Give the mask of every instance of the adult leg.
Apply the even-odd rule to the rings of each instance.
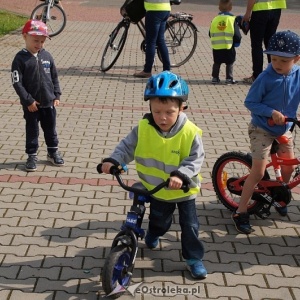
[[[281,9],[275,9],[269,11],[268,20],[266,27],[265,33],[264,40],[265,49],[267,49],[269,42],[269,41],[273,34],[275,34],[277,30],[279,23],[281,15]],[[270,55],[267,55],[268,59],[269,64],[271,61]]]
[[[170,13],[169,11],[161,11],[163,12],[159,12],[161,20],[157,38],[157,45],[159,52],[160,52],[163,64],[163,71],[169,71],[170,69],[170,61],[168,49],[165,40],[165,35],[164,37],[166,27],[166,23]]]
[[[157,39],[160,27],[161,20],[160,17],[159,12],[152,11],[149,11],[146,13],[145,20],[146,40],[145,38],[146,46],[146,55],[144,69],[143,71],[146,73],[151,73],[155,55]]]
[[[256,79],[263,69],[263,59],[264,61],[263,53],[263,49],[262,44],[264,39],[267,21],[268,13],[268,11],[256,11],[252,13],[252,14],[250,22],[250,31],[251,47],[252,63],[253,75],[254,79]]]

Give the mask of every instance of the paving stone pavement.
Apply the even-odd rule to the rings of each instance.
[[[141,38],[135,26],[131,26],[125,48],[114,68],[106,73],[99,72],[101,54],[109,34],[120,19],[119,8],[124,1],[92,0],[88,1],[62,0],[68,17],[67,26],[61,34],[46,42],[46,47],[54,56],[59,72],[63,97],[58,112],[58,132],[60,140],[60,148],[67,165],[62,168],[52,167],[46,160],[45,144],[41,136],[40,144],[38,172],[28,173],[23,170],[26,157],[24,150],[24,123],[18,99],[11,85],[10,68],[13,57],[24,45],[19,30],[0,39],[1,58],[0,65],[1,142],[0,147],[0,299],[25,300],[103,299],[104,295],[100,281],[100,273],[114,237],[118,231],[131,204],[127,195],[110,176],[97,174],[96,167],[149,109],[142,97],[146,80],[131,77],[135,70],[142,68],[144,56],[139,49]],[[201,226],[200,236],[206,248],[204,262],[209,274],[206,280],[194,281],[186,270],[180,251],[180,233],[177,213],[171,229],[160,242],[158,250],[148,250],[141,240],[132,283],[142,283],[143,292],[133,296],[126,294],[120,299],[217,299],[221,300],[300,299],[300,201],[299,189],[294,191],[288,217],[281,217],[273,211],[269,219],[263,220],[252,217],[255,232],[248,236],[237,234],[230,218],[230,213],[217,199],[211,183],[211,170],[216,159],[225,152],[233,150],[248,151],[249,144],[247,130],[249,114],[242,103],[250,86],[242,84],[232,86],[210,85],[212,57],[207,30],[211,19],[217,12],[217,6],[186,0],[180,6],[172,9],[193,13],[198,30],[198,44],[196,52],[190,61],[180,68],[172,70],[187,80],[191,91],[189,99],[190,108],[187,112],[190,119],[203,129],[203,138],[206,156],[202,171],[203,183],[201,194],[197,200],[197,210]],[[240,80],[251,73],[250,45],[248,36],[243,36],[242,44],[237,50],[237,60],[234,67],[235,80]],[[283,12],[279,29],[291,29],[300,34],[300,11],[296,1],[295,5]],[[39,1],[31,0],[25,2],[13,0],[1,0],[0,9],[6,9],[27,15]],[[149,291],[153,287],[187,288],[195,294],[188,296],[187,291],[165,294]],[[132,182],[138,178],[131,164],[128,173],[124,178]],[[242,4],[234,6],[234,14],[243,14]],[[223,67],[221,75],[223,81],[225,72]],[[159,72],[162,65],[158,62]]]

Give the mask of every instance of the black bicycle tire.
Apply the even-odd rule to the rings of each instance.
[[[106,259],[103,267],[102,270],[101,278],[102,284],[103,289],[106,295],[108,295],[113,292],[117,285],[117,283],[113,283],[112,280],[114,269],[120,257],[127,251],[129,251],[127,246],[123,245],[119,245],[114,248],[111,251]],[[122,295],[122,292],[114,294],[112,295],[109,297],[115,299]],[[130,284],[131,276],[130,276],[128,281],[127,286]],[[132,273],[134,266],[131,266],[130,271]]]
[[[101,60],[101,67],[100,67],[102,72],[105,72],[112,68],[116,62],[120,55],[124,47],[126,41],[130,24],[129,22],[128,24],[123,21],[121,21],[112,32],[109,37],[109,39],[104,49]],[[104,66],[104,64],[106,57],[108,51],[111,46],[112,41],[114,41],[120,32],[120,31],[124,26],[124,32],[123,32],[117,47],[118,51],[115,56],[114,58],[108,66]]]
[[[193,55],[196,49],[198,41],[197,29],[195,25],[189,20],[179,19],[174,19],[166,23],[167,24],[165,34],[169,32],[170,28],[170,27],[174,26],[174,24],[178,23],[182,23],[186,24],[186,26],[190,28],[190,31],[188,31],[193,33],[194,40],[193,45],[189,53],[182,61],[174,63],[172,63],[172,56],[173,54],[169,52],[171,67],[178,67],[186,63]],[[160,61],[162,61],[162,58],[159,52],[160,51],[157,51]],[[166,40],[167,46],[169,49],[170,47],[167,41]],[[174,33],[172,32],[171,32],[172,34]]]
[[[229,195],[225,197],[225,188],[221,186],[221,179],[218,177],[221,176],[220,171],[222,171],[224,165],[228,162],[235,162],[235,164],[243,164],[246,168],[250,170],[252,165],[252,161],[251,156],[241,152],[231,151],[233,152],[228,152],[220,156],[216,161],[213,167],[212,174],[212,181],[214,189],[218,198],[223,205],[231,211],[236,211],[237,205],[233,206],[234,200],[229,201]],[[255,200],[251,200],[254,202],[248,208],[248,213],[251,214],[258,212],[262,208],[264,204]],[[266,170],[264,178],[268,178],[269,176]],[[237,172],[239,171],[239,168],[236,168]],[[238,175],[237,178],[242,175]],[[247,172],[244,174],[245,176]]]
[[[64,11],[59,5],[56,4],[55,3],[51,9],[51,10],[55,8],[56,9],[58,9],[62,15],[63,19],[62,25],[58,30],[53,33],[52,31],[51,33],[51,26],[49,26],[49,22],[46,22],[46,24],[48,27],[48,32],[50,37],[56,36],[57,35],[63,31],[66,25],[66,21],[67,19],[66,15]],[[47,8],[48,4],[44,3],[42,3],[34,8],[31,14],[30,18],[32,19],[36,19],[35,16],[36,12],[40,9],[44,7]],[[51,15],[51,12],[50,13]]]

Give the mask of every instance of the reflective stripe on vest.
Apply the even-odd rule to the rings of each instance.
[[[217,15],[213,20],[211,24],[210,30],[210,34],[211,44],[212,48],[216,50],[225,49],[231,49],[233,44],[234,28],[235,17],[234,16],[224,15]]]
[[[253,7],[252,11],[270,10],[275,9],[285,9],[286,7],[286,0],[257,0]]]
[[[144,2],[144,6],[146,11],[171,11],[171,6],[169,1],[163,0],[148,0]]]
[[[149,190],[150,190],[169,178],[172,171],[178,170],[178,167],[183,159],[189,156],[192,145],[196,134],[202,135],[202,130],[190,121],[187,121],[181,130],[174,136],[170,138],[165,138],[160,136],[152,125],[149,125],[149,120],[144,119],[139,122],[138,133],[138,142],[135,151],[135,160],[137,173],[143,185]],[[196,187],[191,188],[189,192],[185,193],[181,190],[171,190],[164,188],[153,195],[155,198],[165,200],[173,200],[188,197],[199,193],[200,176],[198,175],[191,179],[196,183]]]

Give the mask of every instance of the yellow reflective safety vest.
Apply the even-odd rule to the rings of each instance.
[[[231,49],[233,44],[234,28],[235,16],[225,15],[221,14],[221,15],[216,16],[212,21],[210,29],[210,35],[211,45],[214,50],[229,49]]]
[[[144,6],[146,11],[171,11],[171,8],[170,1],[162,0],[146,0],[148,1],[144,1]]]
[[[252,9],[252,11],[270,10],[275,9],[285,9],[286,7],[286,0],[257,0]]]
[[[183,159],[189,156],[192,144],[197,133],[202,137],[202,130],[195,125],[191,121],[187,120],[183,127],[177,134],[170,138],[165,138],[159,135],[156,129],[151,125],[147,119],[144,119],[139,122],[138,133],[138,140],[134,156],[138,175],[143,185],[149,190],[155,188],[156,186],[169,178],[172,171],[178,170],[178,167]],[[198,194],[200,190],[199,184],[197,187],[190,188],[189,192],[185,193],[181,190],[171,190],[167,188],[162,189],[153,195],[153,197],[166,201],[189,197],[189,196]],[[191,179],[195,182],[200,182],[200,173],[194,178]]]

